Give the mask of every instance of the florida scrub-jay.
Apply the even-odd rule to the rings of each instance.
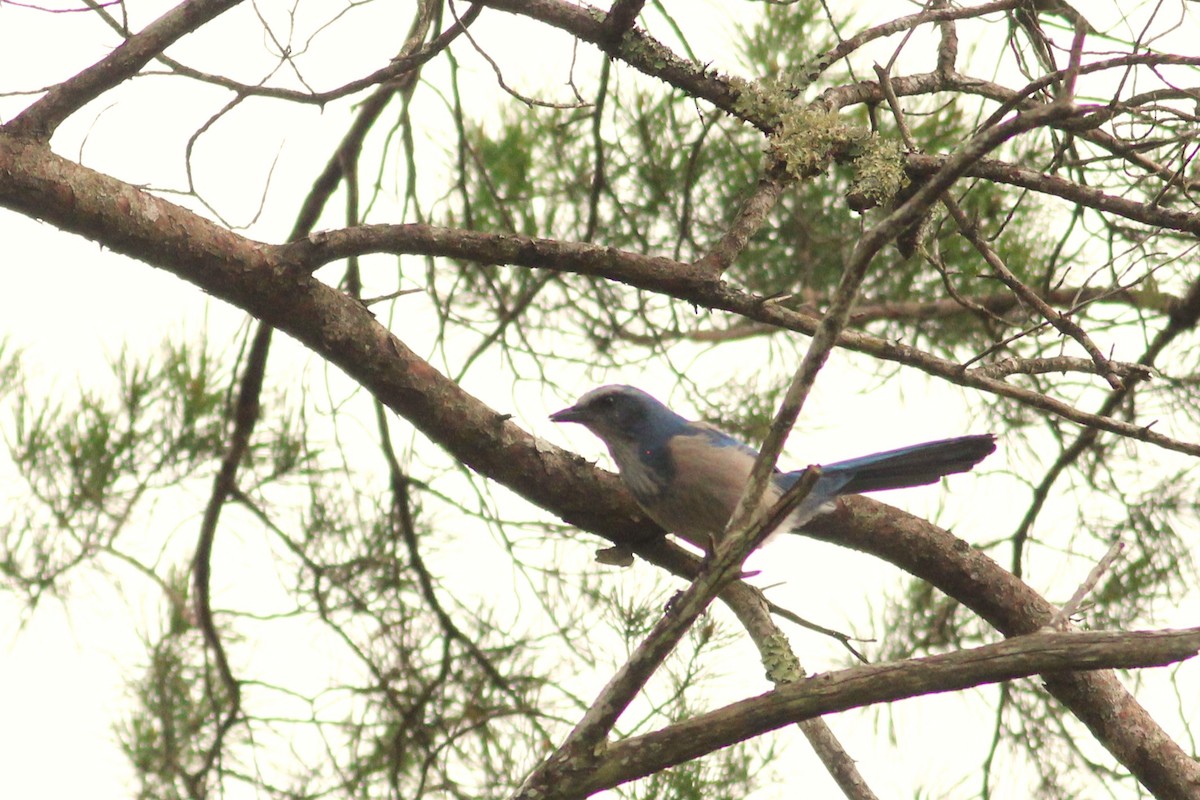
[[[704,549],[721,536],[748,479],[758,452],[730,435],[705,423],[686,420],[646,393],[632,386],[608,385],[584,394],[575,405],[552,414],[551,421],[580,423],[605,443],[626,486],[646,513],[663,528]],[[923,443],[824,465],[818,483],[779,529],[795,530],[821,511],[822,506],[840,495],[930,484],[949,474],[968,471],[996,449],[994,436],[985,433]],[[803,472],[775,472],[764,501],[769,507]]]

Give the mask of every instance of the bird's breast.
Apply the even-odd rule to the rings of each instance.
[[[668,477],[669,464],[665,459],[665,454],[637,447],[635,443],[623,441],[612,441],[607,443],[609,451],[618,467],[622,480],[640,504],[644,507],[661,493]]]

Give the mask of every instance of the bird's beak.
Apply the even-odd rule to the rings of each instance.
[[[584,419],[583,413],[578,406],[572,406],[553,413],[548,418],[556,423],[569,422],[583,423]]]

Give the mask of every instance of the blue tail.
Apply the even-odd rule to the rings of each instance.
[[[824,465],[822,482],[828,482],[838,495],[861,493],[931,484],[947,475],[968,471],[996,449],[995,437],[991,434],[965,436],[918,444]],[[785,488],[798,481],[802,470],[777,476],[776,483]]]

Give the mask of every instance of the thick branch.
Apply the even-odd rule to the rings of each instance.
[[[906,661],[860,666],[812,677],[695,717],[654,732],[611,744],[593,764],[578,766],[587,773],[579,797],[639,778],[798,721],[876,703],[888,702],[1046,673],[1071,675],[1065,671],[1161,666],[1194,657],[1200,649],[1200,628],[1136,632],[1040,632],[968,650]]]
[[[1048,624],[1057,609],[1017,577],[962,540],[928,522],[868,498],[856,497],[840,501],[836,511],[813,520],[806,528],[808,535],[877,556],[928,582],[969,607],[1000,632],[1010,637],[1031,633]],[[1191,798],[1200,786],[1200,766],[1178,746],[1110,672],[1060,673],[1042,675],[1047,689],[1089,727],[1098,740],[1157,798]]]
[[[624,35],[635,26],[637,18],[646,0],[616,0],[610,8],[605,23],[608,29],[607,36],[608,42],[614,45],[619,42]]]

